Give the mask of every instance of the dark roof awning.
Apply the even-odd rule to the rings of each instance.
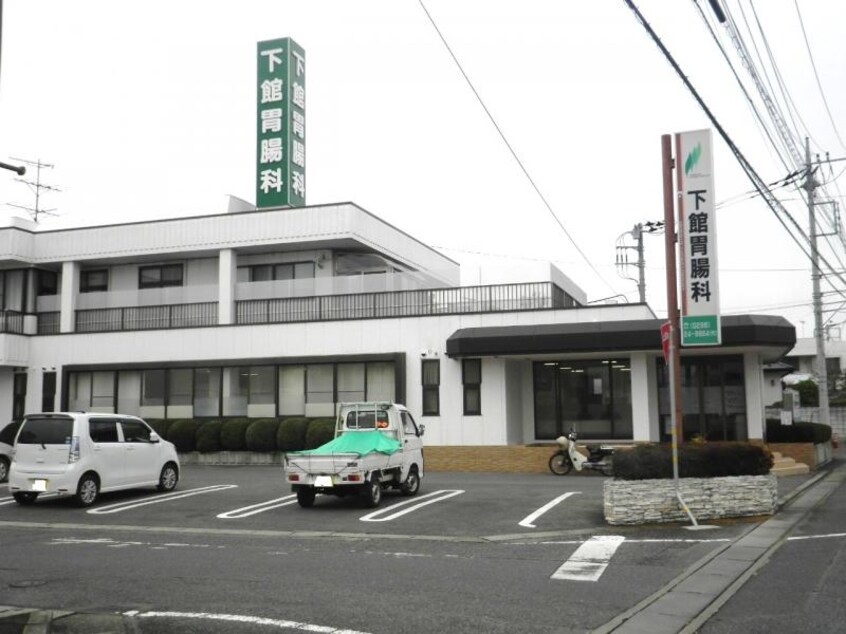
[[[651,351],[660,352],[662,348],[660,330],[663,319],[635,320],[470,328],[459,329],[446,340],[446,354],[450,357],[533,355]],[[783,317],[759,315],[722,316],[722,345],[709,348],[715,354],[726,348],[750,347],[771,349],[772,353],[766,356],[773,360],[778,359],[795,345],[796,339],[795,327]],[[684,352],[694,348],[684,348]]]

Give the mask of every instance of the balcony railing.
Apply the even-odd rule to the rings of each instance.
[[[323,296],[299,298],[280,298],[236,301],[236,324],[277,323],[439,315],[554,309],[575,307],[576,303],[567,293],[551,282],[439,289]]]
[[[15,311],[10,311],[0,311],[0,333],[23,334],[24,330],[24,317],[22,313]]]
[[[154,329],[186,328],[218,325],[218,307],[216,301],[207,303],[179,304],[155,306],[144,306],[82,310],[76,311],[75,331],[80,333],[91,332],[124,331]]]

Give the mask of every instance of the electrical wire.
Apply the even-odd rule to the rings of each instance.
[[[514,159],[549,213],[564,233],[573,246],[597,277],[612,291],[617,291],[600,273],[574,239],[553,210],[550,204],[540,190],[514,149],[507,139],[504,133],[487,107],[476,89],[430,13],[424,4],[422,0],[417,0],[449,54],[468,85]]]

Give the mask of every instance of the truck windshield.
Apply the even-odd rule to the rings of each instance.
[[[69,444],[73,430],[73,420],[69,418],[46,418],[29,418],[24,421],[17,439],[17,444]]]
[[[347,429],[372,429],[377,428],[381,429],[388,427],[388,413],[384,410],[373,411],[375,410],[361,411],[353,410],[347,413],[346,422]]]

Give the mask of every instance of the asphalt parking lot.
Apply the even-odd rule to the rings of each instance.
[[[136,525],[203,529],[370,534],[388,533],[410,537],[457,538],[492,537],[574,531],[594,531],[607,529],[602,512],[602,476],[558,476],[550,474],[427,473],[418,496],[406,497],[389,490],[377,509],[367,509],[360,497],[319,496],[312,509],[299,508],[279,466],[185,466],[177,490],[165,494],[149,489],[103,494],[92,508],[78,508],[72,499],[46,496],[30,507],[15,504],[4,485],[0,489],[0,521],[49,523],[62,522],[101,525]]]

